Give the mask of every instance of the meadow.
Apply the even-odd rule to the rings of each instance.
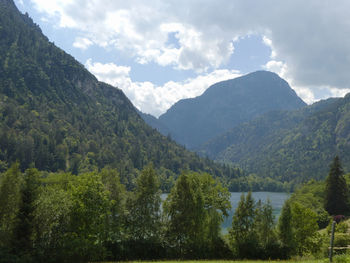
[[[230,260],[207,260],[179,261],[131,261],[129,262],[149,263],[261,263],[266,262],[287,263],[322,263],[329,262],[328,258],[323,260],[318,259],[318,260],[270,260],[266,261],[260,260],[240,260],[236,261]],[[336,260],[332,262],[348,262],[346,261],[338,261]],[[107,263],[113,263],[111,262],[104,262]]]

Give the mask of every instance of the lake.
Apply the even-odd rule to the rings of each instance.
[[[286,199],[288,199],[290,195],[289,193],[273,192],[252,192],[252,195],[255,201],[261,200],[265,204],[269,198],[271,205],[273,209],[273,213],[277,221],[278,216],[279,216],[284,203]],[[231,192],[231,196],[230,199],[232,207],[228,217],[225,219],[222,225],[222,229],[224,233],[228,231],[226,230],[231,227],[232,223],[232,219],[234,212],[238,205],[242,192]]]
[[[269,199],[273,209],[273,214],[275,215],[276,221],[280,213],[282,208],[285,201],[285,200],[289,198],[290,194],[286,193],[276,192],[252,192],[252,195],[255,201],[261,200],[264,203]],[[230,228],[232,224],[232,219],[234,212],[238,205],[242,192],[231,192],[231,196],[230,199],[232,207],[232,208],[229,213],[229,215],[224,221],[222,225],[222,229],[223,233],[226,233],[228,228]],[[162,200],[165,200],[168,194],[162,194]]]

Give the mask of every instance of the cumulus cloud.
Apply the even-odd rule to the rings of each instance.
[[[74,41],[73,46],[80,49],[85,50],[90,46],[93,45],[93,42],[90,40],[86,38],[78,37],[75,39],[75,43]]]
[[[158,86],[150,82],[133,82],[130,77],[130,67],[118,66],[113,63],[105,63],[93,62],[90,58],[86,63],[86,68],[100,80],[122,89],[136,107],[146,113],[150,113],[157,117],[163,113],[176,102],[181,99],[199,96],[211,85],[217,82],[233,78],[240,76],[239,72],[232,70],[215,70],[208,74],[202,75],[179,82],[170,81],[161,86]]]
[[[153,62],[163,66],[171,66],[176,69],[190,69],[202,74],[215,70],[228,60],[234,51],[234,40],[251,33],[263,35],[264,43],[272,49],[271,60],[264,68],[283,73],[307,102],[317,98],[320,86],[328,94],[343,94],[350,85],[350,75],[348,71],[350,63],[350,19],[348,12],[350,8],[350,1],[290,0],[283,1],[277,0],[248,1],[234,0],[199,1],[193,0],[151,0],[147,1],[135,0],[126,1],[122,0],[29,0],[35,4],[38,10],[46,15],[59,19],[59,26],[77,29],[85,42],[77,40],[74,45],[81,48],[88,47],[90,42],[103,47],[114,48],[128,55],[141,64]],[[168,40],[172,33],[175,37],[178,45],[171,45]],[[152,84],[148,83],[145,87],[151,88]],[[153,90],[157,92],[159,86]]]

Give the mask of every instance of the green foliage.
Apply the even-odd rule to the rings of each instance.
[[[129,217],[128,222],[130,230],[130,234],[132,239],[140,241],[151,240],[155,241],[159,239],[160,233],[159,233],[161,221],[160,209],[161,201],[160,193],[161,195],[159,180],[152,165],[150,164],[143,169],[140,175],[137,179],[135,191],[130,196],[128,202]]]
[[[220,239],[220,225],[223,220],[222,216],[227,214],[230,207],[229,198],[229,192],[224,188],[208,174],[198,174],[190,172],[191,173],[183,173],[178,179],[174,187],[164,203],[164,209],[168,219],[168,229],[166,234],[169,240],[181,254],[189,256],[204,257],[209,254],[214,254],[221,251],[215,251],[215,245]]]
[[[244,168],[246,172],[255,173],[261,177],[268,178],[297,185],[312,179],[320,180],[325,178],[329,169],[328,165],[337,153],[343,157],[345,171],[350,169],[349,145],[350,117],[350,95],[340,99],[329,99],[325,101],[321,101],[296,111],[277,111],[268,113],[249,122],[234,128],[227,133],[211,141],[200,149],[201,153],[218,161],[226,162]]]
[[[257,254],[258,241],[257,234],[255,227],[255,220],[256,216],[255,211],[255,204],[251,194],[251,192],[249,192],[246,197],[243,193],[233,217],[232,223],[232,227],[230,230],[230,234],[231,246],[236,246],[238,250],[237,252],[240,257],[245,258],[256,258]]]
[[[103,243],[107,236],[107,229],[105,224],[110,212],[110,201],[108,197],[108,193],[105,189],[99,174],[93,173],[89,173],[81,175],[71,182],[68,189],[72,199],[72,207],[69,215],[70,219],[70,222],[68,230],[67,241],[71,248],[75,247],[71,252],[71,258],[77,260],[92,261],[103,258],[105,253]]]
[[[0,246],[9,246],[11,241],[13,238],[13,232],[15,227],[15,223],[21,203],[21,191],[23,179],[21,173],[19,169],[19,165],[20,164],[16,163],[9,169],[3,174],[1,174],[0,181]]]
[[[287,200],[284,204],[279,219],[277,227],[279,239],[281,243],[283,251],[284,257],[289,258],[293,253],[293,251],[296,245],[293,237],[292,218],[292,214],[291,205],[289,200]]]
[[[22,173],[17,163],[1,175],[0,191],[3,213],[0,220],[1,238],[0,251],[5,262],[85,262],[89,261],[180,258],[222,258],[245,257],[265,259],[270,258],[284,258],[295,254],[304,255],[315,252],[319,246],[319,237],[317,233],[316,213],[297,203],[287,202],[282,211],[276,236],[271,204],[254,201],[250,194],[243,196],[237,209],[229,235],[231,250],[221,235],[220,225],[230,209],[229,191],[210,175],[190,172],[184,172],[177,180],[161,210],[160,203],[159,178],[151,165],[144,168],[137,178],[136,187],[132,192],[126,192],[125,187],[120,181],[118,171],[111,169],[104,169],[100,172],[85,173],[77,176],[66,172],[58,174],[39,172],[35,169],[29,169]],[[340,223],[336,231],[346,232],[347,228]],[[346,242],[346,236],[339,235],[339,242]],[[290,249],[288,255],[284,254],[286,247]],[[8,204],[16,205],[11,208]]]
[[[320,237],[318,232],[317,217],[316,213],[300,204],[296,202],[291,205],[292,219],[291,224],[293,231],[293,237],[295,244],[295,249],[297,254],[301,255],[309,253],[314,253],[318,251],[320,246]]]
[[[106,221],[107,223],[107,229],[108,235],[107,239],[109,244],[116,244],[125,237],[125,230],[126,204],[126,198],[127,200],[125,185],[121,184],[119,175],[116,170],[108,169],[103,169],[100,173],[101,175],[101,179],[105,189],[107,190],[108,198],[110,201],[110,213],[109,213]]]
[[[305,184],[294,192],[291,197],[291,202],[298,202],[302,204],[306,207],[312,209],[317,215],[317,221],[320,228],[325,228],[329,224],[330,220],[330,216],[324,208],[325,192],[325,183],[322,181],[311,180]]]
[[[259,258],[264,259],[268,258],[283,257],[281,254],[281,250],[277,242],[277,237],[275,231],[275,223],[271,205],[269,201],[263,204],[260,199],[256,204],[252,196],[250,191],[246,196],[242,194],[237,208],[233,217],[232,226],[229,232],[229,237],[232,249],[233,249],[239,258]]]
[[[34,219],[33,215],[35,210],[35,203],[38,197],[39,179],[39,172],[35,169],[27,169],[23,175],[23,184],[22,188],[20,192],[20,196],[21,200],[15,221],[14,231],[13,232],[12,247],[14,251],[18,251],[17,256],[28,260],[32,256],[34,232]]]
[[[51,185],[46,187],[42,187],[41,193],[36,203],[36,209],[34,213],[34,224],[36,231],[35,245],[38,251],[38,257],[48,260],[49,257],[51,262],[65,262],[72,249],[67,242],[70,225],[70,213],[73,205],[73,201],[69,192],[56,185]]]
[[[152,161],[160,177],[164,178],[164,188],[170,188],[168,178],[176,178],[182,170],[188,168],[195,171],[209,172],[217,177],[236,177],[236,170],[226,169],[208,159],[202,159],[166,138],[144,123],[134,107],[121,90],[100,82],[77,61],[50,42],[28,16],[20,14],[13,3],[1,1],[0,23],[1,27],[0,36],[0,170],[6,170],[10,165],[18,160],[22,171],[33,166],[42,171],[57,172],[62,171],[77,174],[95,171],[107,166],[118,170],[121,181],[125,183],[128,189],[134,187],[132,180],[145,165]]]
[[[330,171],[328,176],[326,180],[325,204],[325,208],[329,214],[334,215],[345,215],[350,212],[349,197],[349,190],[347,186],[346,181],[343,175],[343,170],[338,156],[336,156],[333,161],[331,165]]]
[[[257,233],[260,247],[264,250],[268,250],[270,245],[277,241],[277,239],[275,231],[275,219],[270,201],[271,200],[267,200],[267,202],[263,204],[260,199],[256,205],[256,212],[255,210],[256,217],[255,222],[255,226]]]
[[[350,245],[350,237],[349,233],[335,233],[334,240],[334,246],[337,247],[346,247]]]

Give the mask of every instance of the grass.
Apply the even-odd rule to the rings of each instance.
[[[199,260],[197,261],[131,261],[127,263],[133,262],[142,263],[181,263],[179,262],[188,263],[258,263],[269,262],[274,263],[272,262],[279,263],[320,263],[329,262],[325,260],[277,260],[269,260],[265,261],[261,260],[239,260],[235,261],[227,260],[228,261],[222,260]]]

